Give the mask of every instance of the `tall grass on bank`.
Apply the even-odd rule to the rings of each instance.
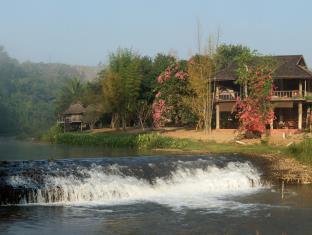
[[[185,139],[176,139],[169,137],[163,136],[157,133],[134,134],[120,133],[82,133],[58,133],[55,137],[52,142],[58,144],[81,145],[81,146],[86,145],[101,146],[111,148],[126,148],[141,149],[164,148],[184,148],[190,145],[193,145],[193,141]]]
[[[58,136],[63,133],[63,130],[61,126],[57,124],[56,124],[53,126],[46,132],[40,137],[41,140],[45,142],[55,143]]]
[[[290,145],[287,149],[287,152],[293,156],[295,158],[300,161],[305,163],[312,164],[312,140],[310,137],[309,139],[305,139],[305,140],[299,143],[294,144]]]

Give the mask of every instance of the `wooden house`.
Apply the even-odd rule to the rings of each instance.
[[[305,61],[303,55],[286,55],[284,56],[272,56],[272,58],[276,64],[276,68],[273,74],[274,87],[275,87],[272,99],[273,108],[274,108],[275,119],[271,125],[271,128],[277,129],[284,128],[301,130],[307,126],[310,113],[310,105],[312,102],[312,72],[308,69]],[[215,102],[215,113],[216,129],[225,128],[238,128],[238,122],[235,117],[235,112],[234,107],[236,100],[239,96],[242,96],[245,89],[236,83],[237,75],[236,71],[237,67],[234,62],[226,68],[218,73],[216,77]]]

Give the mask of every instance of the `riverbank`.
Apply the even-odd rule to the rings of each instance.
[[[312,183],[312,170],[311,157],[309,156],[307,148],[312,148],[312,144],[305,144],[302,148],[302,140],[297,136],[291,138],[287,137],[283,144],[276,142],[276,138],[257,140],[248,140],[238,141],[234,139],[235,135],[226,133],[225,138],[215,133],[205,138],[200,138],[203,133],[192,131],[167,129],[155,131],[148,131],[142,132],[138,130],[131,130],[126,132],[116,131],[106,129],[94,132],[76,133],[60,133],[54,136],[54,142],[60,144],[88,146],[99,146],[111,148],[149,149],[158,152],[162,152],[178,154],[206,154],[210,153],[227,154],[231,153],[243,155],[249,158],[260,166],[263,171],[266,178],[273,181],[283,181],[290,184],[305,184]],[[197,138],[191,135],[195,133],[199,137]],[[312,142],[309,139],[304,141]],[[290,142],[291,146],[287,146]],[[215,134],[215,139],[212,138]]]

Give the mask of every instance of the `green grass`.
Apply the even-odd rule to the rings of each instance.
[[[120,148],[143,149],[149,150],[152,149],[177,149],[187,151],[200,151],[214,153],[236,153],[253,155],[270,154],[279,154],[281,157],[286,156],[292,157],[302,162],[302,163],[312,165],[312,139],[307,139],[300,143],[292,145],[288,147],[281,147],[270,145],[266,141],[262,141],[260,144],[242,145],[228,143],[224,144],[217,143],[213,141],[203,141],[191,139],[180,139],[164,136],[156,132],[136,134],[124,133],[86,133],[88,132],[80,133],[62,133],[55,127],[46,135],[45,140],[53,143],[62,144],[88,146],[101,146],[109,148]]]
[[[290,145],[287,149],[287,154],[288,152],[291,156],[304,163],[312,165],[312,140],[310,137],[309,139],[305,139],[305,140],[299,143],[294,144]]]
[[[45,142],[55,143],[58,136],[59,135],[62,133],[63,133],[63,131],[60,125],[56,124],[53,126],[47,131],[42,135],[41,134],[40,140],[44,141]]]
[[[204,141],[189,139],[180,139],[164,136],[155,132],[150,133],[139,134],[117,133],[60,133],[55,136],[53,143],[75,145],[85,145],[102,146],[112,148],[123,148],[146,149],[165,148],[178,149],[188,151],[196,150],[217,153],[234,153],[232,152],[250,154],[273,153],[277,153],[281,152],[281,148],[273,147],[266,144],[248,145],[226,144],[222,144],[211,141]]]
[[[86,145],[101,146],[111,148],[126,148],[141,149],[164,148],[183,148],[188,145],[190,145],[191,140],[180,140],[168,137],[163,136],[157,133],[138,134],[116,133],[60,133],[55,136],[54,143],[62,144],[77,145]]]

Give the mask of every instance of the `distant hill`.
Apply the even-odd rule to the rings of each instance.
[[[4,49],[0,45],[0,134],[8,133],[17,134],[25,133],[33,136],[44,131],[55,123],[55,117],[56,99],[61,89],[68,80],[73,78],[77,78],[83,81],[90,81],[96,78],[97,74],[102,68],[98,66],[91,66],[69,65],[57,63],[41,63],[25,62],[21,63],[7,54]]]
[[[96,78],[98,73],[103,69],[103,66],[95,66],[77,65],[73,65],[70,67],[72,67],[79,72],[81,78],[86,79],[84,80],[90,81]]]

